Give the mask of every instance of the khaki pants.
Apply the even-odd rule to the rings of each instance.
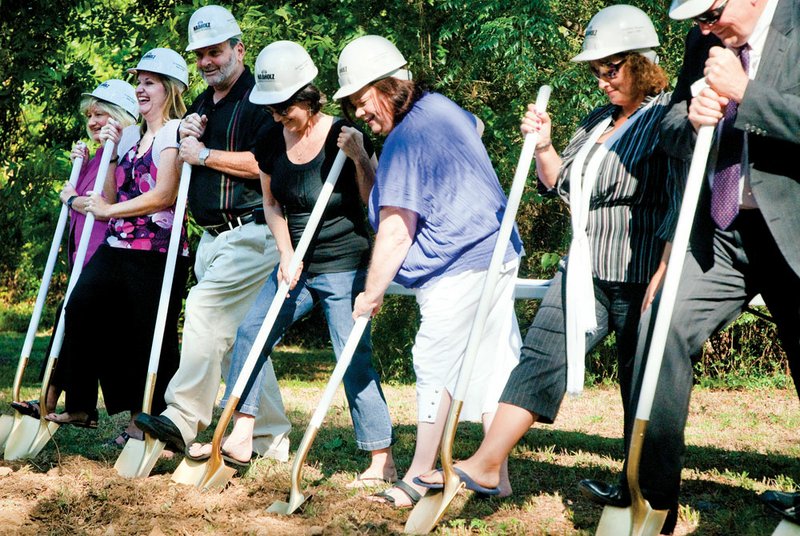
[[[274,241],[266,226],[249,223],[215,237],[206,232],[201,239],[196,258],[195,271],[198,282],[190,291],[186,302],[183,338],[180,366],[167,388],[165,400],[169,407],[162,413],[178,427],[187,445],[192,442],[198,433],[209,426],[220,385],[220,378],[228,374],[231,352],[238,327],[279,259]],[[267,456],[286,461],[288,457],[290,423],[287,419],[271,360],[264,365],[266,380],[262,385],[254,433],[254,451],[263,456]]]

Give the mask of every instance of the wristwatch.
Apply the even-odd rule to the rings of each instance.
[[[207,148],[203,148],[199,153],[198,157],[200,164],[200,165],[205,166],[206,164],[206,160],[210,154],[211,149]]]

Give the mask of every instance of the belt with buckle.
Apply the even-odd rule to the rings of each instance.
[[[227,216],[225,223],[203,227],[207,232],[213,236],[218,236],[224,232],[235,229],[241,226],[256,220],[255,211],[251,211],[228,219]]]

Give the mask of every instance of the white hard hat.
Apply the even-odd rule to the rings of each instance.
[[[657,57],[652,48],[659,46],[659,39],[652,22],[645,12],[638,8],[630,5],[619,4],[604,8],[592,17],[586,29],[581,53],[571,59],[571,61],[588,61],[597,60],[623,52],[632,51],[641,53],[654,61]]]
[[[197,9],[190,18],[188,26],[188,45],[185,50],[190,51],[222,43],[232,37],[241,35],[242,31],[232,13],[223,7],[216,5],[209,5]]]
[[[139,116],[139,105],[135,95],[135,90],[132,85],[122,80],[116,79],[111,79],[101,83],[92,93],[82,93],[83,96],[90,96],[95,98],[118,106],[137,120]]]
[[[256,84],[250,95],[249,99],[252,103],[265,105],[281,103],[285,101],[302,88],[313,81],[318,74],[318,70],[308,53],[299,43],[283,40],[274,42],[262,49],[255,62],[255,74]]]
[[[136,74],[140,71],[146,71],[168,76],[174,79],[182,84],[182,90],[185,91],[188,86],[188,71],[186,62],[180,54],[168,48],[155,48],[144,54],[135,68],[128,69],[127,73]]]
[[[396,46],[387,39],[376,35],[367,35],[358,38],[349,43],[341,52],[338,62],[338,76],[340,88],[332,97],[338,99],[351,95],[370,83],[383,78],[392,77],[405,80],[411,80],[411,73],[403,68],[407,62]]]
[[[695,17],[709,10],[713,5],[715,0],[673,0],[669,10],[669,17],[676,20],[682,20]]]

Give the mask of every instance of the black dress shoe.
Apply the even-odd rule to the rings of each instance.
[[[631,504],[630,491],[625,487],[614,484],[609,484],[598,480],[587,479],[580,481],[579,486],[582,494],[591,501],[604,506],[610,506],[622,508],[628,508]],[[677,503],[669,508],[653,507],[657,509],[669,509],[663,525],[660,534],[673,534],[677,521]]]
[[[800,493],[791,493],[776,491],[767,491],[759,496],[760,500],[771,509],[781,515],[786,519],[795,523],[800,524]]]
[[[135,423],[140,429],[154,437],[166,443],[166,445],[177,452],[184,452],[186,447],[185,443],[179,429],[170,419],[161,415],[150,415],[145,413],[141,413],[134,418]]]
[[[606,483],[602,481],[589,479],[579,481],[580,492],[588,499],[598,504],[605,506],[610,506],[624,508],[631,505],[631,501],[629,491],[618,485]]]

